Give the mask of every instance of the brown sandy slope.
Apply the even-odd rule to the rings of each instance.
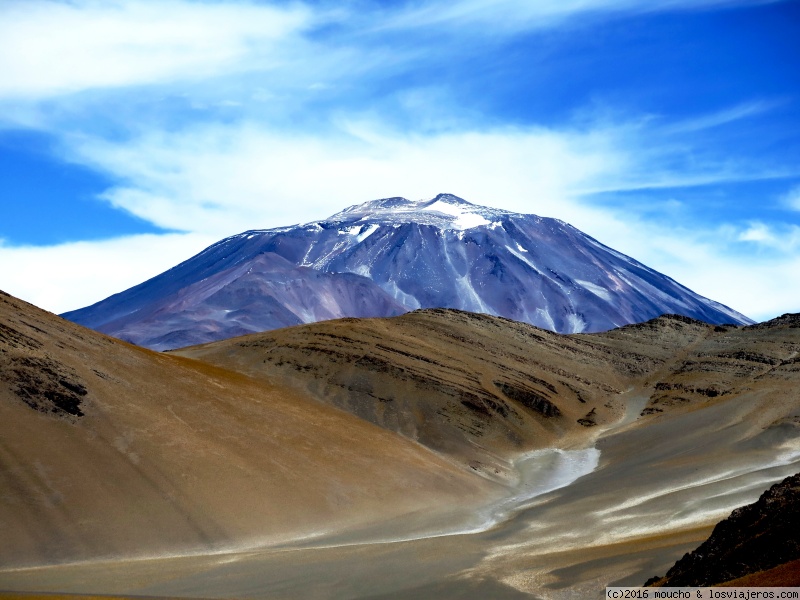
[[[420,446],[355,417],[308,399],[303,393],[185,358],[158,354],[97,334],[2,293],[0,297],[0,562],[0,569],[115,557],[143,557],[247,547],[344,528],[420,510],[444,514],[483,499],[494,490],[485,480],[459,469]]]
[[[592,443],[601,453],[597,470],[541,499],[509,521],[486,533],[412,543],[418,549],[438,548],[431,555],[472,557],[472,565],[456,571],[443,559],[430,558],[424,567],[400,560],[409,551],[398,545],[392,557],[425,589],[467,589],[476,582],[493,582],[541,598],[601,597],[605,584],[638,585],[654,573],[664,573],[679,557],[706,538],[714,524],[738,506],[754,501],[770,485],[800,468],[800,362],[800,329],[791,315],[753,328],[715,327],[680,317],[667,317],[601,334],[561,336],[501,319],[446,310],[418,312],[387,320],[348,320],[310,325],[186,349],[181,352],[257,376],[292,380],[324,402],[336,404],[451,454],[467,468],[479,461],[500,463],[520,450],[556,444],[566,448]],[[258,557],[242,581],[256,581],[275,594],[274,578],[288,566],[278,554]],[[549,400],[561,415],[546,417],[499,390],[494,381],[505,381]],[[518,434],[510,409],[505,416],[486,400],[484,413],[461,403],[483,395],[497,405],[501,400],[525,419],[526,429]],[[380,591],[390,585],[376,567],[352,585]],[[399,402],[415,427],[394,423],[377,409]],[[451,418],[441,420],[435,436],[428,436],[424,425],[444,412]],[[299,555],[310,566],[321,551],[309,550]],[[389,378],[376,358],[400,368]],[[473,420],[482,427],[460,428],[457,417]],[[414,597],[415,590],[401,587],[396,597]],[[188,576],[181,587],[155,588],[194,590]],[[335,555],[346,565],[348,552],[338,548]],[[325,574],[312,589],[324,589]],[[210,567],[209,573],[223,573],[222,567]]]
[[[526,449],[585,444],[591,427],[616,421],[625,410],[618,396],[629,385],[628,374],[636,366],[623,356],[614,365],[601,350],[599,361],[583,340],[554,334],[523,323],[460,311],[435,309],[418,311],[391,319],[343,319],[267,332],[180,350],[175,352],[268,380],[278,380],[291,384],[328,403],[457,458],[461,463],[488,476],[503,476],[507,460]]]
[[[419,311],[391,319],[333,321],[250,336],[179,351],[216,365],[141,351],[71,328],[109,351],[89,353],[75,341],[68,342],[99,364],[91,367],[147,392],[155,385],[151,368],[132,369],[136,364],[163,364],[175,372],[159,406],[176,403],[178,379],[193,389],[202,409],[198,415],[181,403],[180,419],[231,436],[220,415],[247,408],[259,418],[279,405],[290,384],[306,419],[322,429],[308,432],[306,462],[291,462],[288,442],[271,448],[284,471],[265,459],[260,466],[298,495],[269,492],[274,510],[303,511],[313,529],[318,507],[299,500],[307,486],[325,486],[337,476],[352,490],[343,511],[365,506],[360,524],[351,516],[337,518],[347,529],[339,534],[260,550],[133,561],[124,560],[36,569],[0,570],[0,588],[168,596],[239,598],[545,598],[554,600],[602,597],[605,585],[639,585],[655,573],[665,573],[676,560],[707,538],[714,524],[737,507],[755,501],[770,485],[800,470],[800,330],[793,315],[753,328],[716,327],[679,317],[667,317],[601,334],[561,336],[502,319],[447,310]],[[534,468],[511,493],[524,497],[500,520],[466,534],[429,536],[401,525],[375,524],[390,508],[398,513],[429,496],[430,523],[448,519],[455,486],[462,486],[464,503],[471,501],[469,487],[493,478],[513,481],[522,466]],[[574,472],[584,450],[535,454],[531,462],[510,463],[523,451],[554,446],[572,450],[592,445],[600,455],[596,469],[565,486],[525,502],[536,477]],[[384,442],[366,446],[360,433],[339,441],[324,426],[328,418],[358,424],[326,404],[341,407],[389,430],[359,425]],[[234,479],[229,459],[219,460],[211,452],[186,459],[186,473]],[[87,390],[78,420],[93,419],[99,403],[92,370],[75,361],[69,363]],[[198,496],[194,514],[257,521],[229,513],[243,495],[239,490],[224,501]],[[294,435],[289,419],[271,416],[265,427],[273,437]],[[245,391],[232,398],[234,370],[263,402],[255,402]],[[404,469],[399,447],[427,467],[413,475]],[[182,432],[171,413],[162,410],[148,425],[155,432],[163,422]],[[436,450],[440,463],[418,445],[399,446],[394,431]],[[318,444],[337,449],[337,458],[319,469]],[[31,410],[18,396],[11,397],[29,418],[54,419]],[[359,487],[371,478],[385,493],[383,510],[372,488]],[[129,450],[143,457],[143,433],[137,433]],[[149,461],[172,465],[178,453],[155,457],[151,449]],[[216,435],[202,437],[228,450],[234,442]],[[35,453],[29,448],[25,465],[26,473],[36,473]],[[228,539],[248,538],[244,527],[230,531]],[[153,538],[138,547],[161,548],[165,540]],[[356,441],[376,457],[370,462],[355,445]],[[284,527],[288,538],[303,530]],[[260,481],[255,465],[248,481]],[[269,443],[260,435],[250,446]],[[217,403],[227,408],[207,414]],[[242,428],[256,427],[245,417]],[[122,395],[124,386],[108,388]],[[543,462],[558,468],[541,470]]]
[[[704,408],[721,401],[726,401],[745,393],[753,394],[775,405],[769,409],[769,416],[778,414],[788,407],[796,409],[798,400],[794,392],[794,386],[800,377],[800,315],[785,315],[771,321],[749,327],[713,327],[694,323],[683,328],[697,332],[693,338],[687,336],[684,344],[663,367],[645,374],[644,384],[650,391],[649,401],[643,413],[652,414]],[[655,321],[625,327],[595,336],[615,348],[635,349],[654,356],[658,351],[655,346],[662,333],[653,331]],[[642,341],[650,345],[650,349],[641,348]],[[678,322],[679,317],[673,317],[673,323]]]
[[[0,592],[0,600],[129,600],[135,600],[136,596],[119,596],[97,595],[62,594],[54,593],[22,593]],[[148,600],[175,600],[165,597],[151,596]]]
[[[461,462],[490,476],[503,474],[505,459],[529,448],[580,446],[621,419],[626,411],[642,411],[643,416],[691,411],[735,398],[746,392],[760,399],[753,426],[795,426],[792,410],[797,407],[797,395],[784,392],[800,379],[800,330],[788,322],[749,328],[711,326],[684,317],[670,316],[600,334],[564,336],[501,318],[443,309],[417,311],[391,319],[342,319],[267,332],[179,350],[177,354],[198,359],[267,380],[280,380],[313,394],[316,398],[455,457]]]

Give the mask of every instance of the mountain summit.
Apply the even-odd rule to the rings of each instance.
[[[752,323],[746,316],[697,294],[673,280],[604,245],[561,220],[478,206],[450,194],[440,194],[431,200],[413,201],[398,197],[375,200],[350,207],[322,221],[265,230],[253,230],[224,239],[161,275],[88,307],[63,314],[67,319],[134,343],[160,350],[222,339],[253,332],[335,318],[392,316],[420,308],[453,308],[505,317],[561,333],[596,332],[673,313],[712,323]]]

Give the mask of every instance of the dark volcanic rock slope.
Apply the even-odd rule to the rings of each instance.
[[[377,200],[349,208],[325,220],[296,226],[248,232],[225,239],[163,274],[94,305],[63,315],[75,322],[153,349],[168,349],[253,332],[341,317],[391,316],[419,308],[453,308],[510,318],[561,333],[600,331],[670,313],[682,314],[711,323],[749,323],[749,319],[725,306],[702,297],[669,278],[604,245],[562,221],[472,205],[452,195],[442,194],[431,200],[415,202],[400,198]]]
[[[730,516],[715,527],[710,537],[693,552],[688,553],[669,570],[665,577],[647,582],[659,586],[711,586],[721,584],[750,574],[769,570],[800,559],[800,473],[773,486],[754,503],[735,510]],[[791,586],[800,584],[800,570],[795,565],[794,576],[788,571],[778,585]]]

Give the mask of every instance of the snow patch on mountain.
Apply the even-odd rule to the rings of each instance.
[[[504,246],[510,253],[532,269],[536,273],[544,277],[545,276],[537,267],[528,257],[522,255],[522,252],[528,252],[523,248],[519,247],[518,242],[516,245],[520,250],[519,252],[513,249],[509,246]]]
[[[377,224],[373,224],[363,229],[364,230],[359,233],[356,238],[359,243],[363,241],[377,231],[381,227]]]
[[[467,212],[462,204],[454,204],[440,199],[431,204],[426,205],[422,210],[442,213],[453,217],[452,226],[457,229],[462,230],[490,224],[490,221],[476,212]]]
[[[594,284],[590,282],[576,279],[575,283],[588,290],[599,297],[608,302],[611,301],[611,295],[609,291],[601,286]]]
[[[577,314],[570,314],[567,318],[567,327],[570,333],[580,333],[584,331],[586,327],[585,323],[581,316]]]

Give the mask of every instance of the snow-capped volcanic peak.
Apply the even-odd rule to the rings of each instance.
[[[493,220],[505,215],[514,214],[507,211],[478,206],[451,194],[440,194],[431,200],[414,201],[399,197],[394,197],[370,201],[362,204],[352,206],[330,217],[326,221],[330,223],[368,223],[379,222],[383,224],[392,224],[415,223],[436,226],[443,229],[464,230],[491,224]]]
[[[97,304],[65,315],[78,323],[158,350],[330,318],[388,316],[419,308],[452,308],[501,316],[563,333],[599,331],[672,312],[712,323],[749,323],[746,316],[698,295],[665,276],[612,249],[560,220],[478,206],[447,193],[432,199],[413,201],[398,197],[375,200],[350,207],[324,220],[293,226],[249,231],[223,240],[167,272]]]
[[[462,204],[450,202],[446,199],[437,199],[432,203],[424,206],[423,210],[441,213],[447,215],[454,217],[453,226],[458,229],[463,230],[483,225],[487,225],[491,222],[477,212],[472,212]]]

